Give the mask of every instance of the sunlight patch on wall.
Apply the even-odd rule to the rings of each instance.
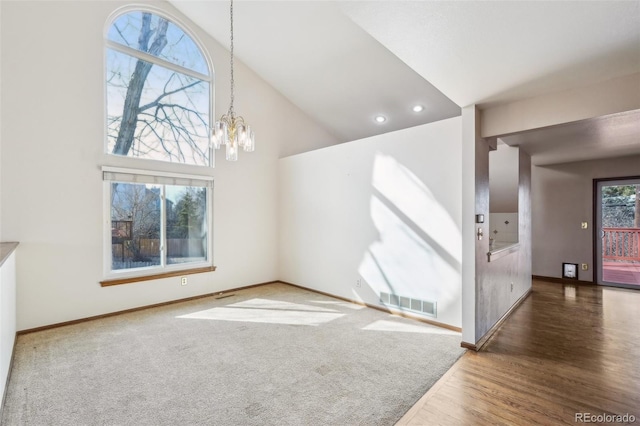
[[[359,272],[372,287],[378,290],[394,294],[431,300],[441,303],[450,291],[448,283],[453,284],[458,283],[460,279],[459,269],[452,265],[382,202],[374,197],[371,201],[371,212],[373,221],[380,234],[380,240],[371,244],[359,268]]]
[[[399,210],[416,226],[426,234],[459,263],[461,263],[462,253],[461,244],[461,231],[449,213],[434,196],[431,190],[409,169],[390,156],[377,153],[374,163],[372,183],[374,188]]]
[[[379,240],[372,243],[363,257],[358,271],[374,291],[433,301],[445,311],[448,305],[458,303],[461,278],[461,232],[447,211],[422,181],[412,172],[392,157],[377,153],[374,164],[372,182],[374,189],[370,204],[371,218],[379,234]]]

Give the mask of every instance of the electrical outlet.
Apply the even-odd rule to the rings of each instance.
[[[583,271],[587,271],[588,269],[588,264],[586,263],[582,263],[582,265],[581,266]]]
[[[361,287],[361,279],[357,279],[356,283],[356,287],[359,288]]]
[[[181,284],[182,286],[186,286],[188,282],[187,277],[181,277]]]
[[[582,222],[581,225],[581,229],[585,230],[588,229],[588,223],[586,222]]]

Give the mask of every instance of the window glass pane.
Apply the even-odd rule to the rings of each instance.
[[[209,147],[209,83],[130,56],[108,48],[107,53],[107,76],[106,74],[108,152],[112,154],[197,165],[209,166],[210,162]]]
[[[107,36],[109,40],[140,51],[144,52],[205,75],[209,75],[208,66],[200,50],[193,40],[177,26],[171,22],[161,17],[147,12],[135,11],[123,15],[116,19],[110,28]]]
[[[161,219],[161,187],[157,185],[120,183],[112,182],[111,187],[111,213],[112,235],[112,270],[116,270],[145,267],[161,265],[160,239]]]
[[[207,235],[208,234],[206,188],[198,187],[166,186],[166,193],[167,227],[166,231],[167,239],[167,264],[207,261]]]

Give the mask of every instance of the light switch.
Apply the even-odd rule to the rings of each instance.
[[[586,222],[582,222],[581,225],[581,229],[588,229],[588,223]]]

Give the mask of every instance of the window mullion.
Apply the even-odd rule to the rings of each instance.
[[[212,81],[211,77],[190,69],[182,67],[158,57],[139,50],[122,45],[106,39],[106,46],[111,49],[125,54],[137,59],[141,59],[152,64],[155,64],[176,72],[207,82],[211,82]]]
[[[161,230],[160,234],[161,242],[161,266],[162,268],[166,267],[167,263],[167,238],[166,234],[167,224],[167,219],[166,204],[167,206],[166,197],[166,185],[162,185],[161,194],[162,199],[161,202]]]

